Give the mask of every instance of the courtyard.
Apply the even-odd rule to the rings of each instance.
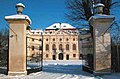
[[[0,79],[119,79],[120,77],[120,73],[116,73],[120,71],[120,54],[118,49],[119,49],[117,42],[119,43],[119,40],[115,41],[111,35],[112,34],[111,29],[112,26],[119,26],[114,22],[115,20],[115,16],[111,15],[109,7],[108,9],[106,4],[110,5],[113,4],[112,2],[108,3],[98,2],[94,4],[94,1],[91,2],[92,6],[88,6],[88,9],[84,3],[87,4],[91,4],[82,0],[82,4],[80,1],[76,2],[77,3],[81,3],[80,6],[84,6],[82,7],[78,7],[81,13],[81,8],[84,12],[85,9],[85,15],[82,15],[84,19],[88,22],[86,28],[83,28],[83,25],[79,26],[73,25],[76,27],[73,27],[67,23],[60,21],[56,24],[56,21],[52,21],[55,23],[43,30],[38,29],[32,30],[31,25],[32,22],[34,23],[34,21],[32,21],[28,15],[24,15],[23,10],[26,7],[21,3],[16,4],[17,14],[11,15],[4,15],[4,19],[6,20],[9,31],[7,30],[8,34],[7,35],[5,31],[5,35],[1,30],[0,57],[0,68],[1,66],[0,73]],[[111,45],[117,45],[117,50],[116,48],[113,52],[113,48],[111,48]],[[82,70],[84,70],[92,72],[92,74],[89,73]],[[105,9],[106,7],[109,11],[104,11]],[[81,21],[81,17],[80,16],[79,21]],[[91,8],[89,10],[89,7],[93,7]],[[118,38],[120,36],[117,36],[117,40]],[[1,38],[6,38],[7,39],[3,39]],[[76,14],[74,15],[78,15],[80,14]],[[32,13],[30,16],[33,15]],[[119,31],[118,34],[120,34]],[[75,10],[74,8],[73,11]],[[91,13],[89,14],[86,13]],[[83,59],[81,60],[78,59]],[[3,71],[5,70],[6,72]]]
[[[82,60],[76,60],[78,61],[73,60],[69,61],[71,60],[67,61],[63,60],[56,61],[58,60],[53,60],[49,61],[44,61],[43,66],[43,71],[39,71],[39,72],[32,73],[26,76],[23,75],[19,76],[10,76],[2,74],[0,74],[0,79],[119,79],[120,77],[120,73],[112,73],[111,75],[95,76],[92,74],[88,73],[84,71],[82,71]]]

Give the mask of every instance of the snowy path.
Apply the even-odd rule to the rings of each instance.
[[[14,76],[16,77],[8,76],[0,77],[0,79],[120,79],[120,74],[107,75],[99,77],[99,76],[96,77],[91,74],[90,74],[86,72],[82,71],[82,62],[80,61],[45,61],[44,64],[43,71],[38,72],[29,74],[30,75],[24,76]]]

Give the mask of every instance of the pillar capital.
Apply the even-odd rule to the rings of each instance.
[[[21,15],[16,14],[16,15],[5,16],[5,20],[9,22],[8,23],[18,22],[21,21],[19,22],[23,21],[21,22],[25,21],[29,23],[27,24],[31,24],[31,18],[30,20],[29,16],[21,14]]]
[[[110,15],[99,14],[95,14],[95,15],[90,17],[89,22],[93,27],[93,23],[98,22],[110,22],[110,23],[116,18],[114,16]]]

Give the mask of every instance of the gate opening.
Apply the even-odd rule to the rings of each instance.
[[[26,45],[27,49],[27,58],[26,56],[27,60],[26,58],[27,64],[27,68],[28,74],[34,72],[41,71],[43,66],[43,40],[40,40],[43,38],[38,39],[30,37],[26,37],[26,41],[27,45],[26,43],[27,47]],[[37,43],[37,44],[33,42],[36,41]]]
[[[2,43],[1,41],[0,44],[1,42],[0,49],[0,74],[6,74],[7,76],[8,68],[8,52],[9,54],[8,50],[9,52],[8,48],[9,44],[8,46],[8,37],[7,39],[3,38],[1,38]]]

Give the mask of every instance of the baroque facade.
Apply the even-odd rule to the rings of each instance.
[[[54,24],[46,28],[44,31],[40,30],[31,30],[27,31],[27,35],[29,38],[27,39],[28,44],[26,45],[28,45],[28,49],[27,49],[28,54],[26,55],[30,56],[34,56],[32,55],[38,56],[36,55],[41,54],[42,51],[43,53],[43,60],[79,60],[80,53],[79,50],[79,44],[78,37],[79,39],[78,35],[79,35],[75,27],[74,27],[69,24],[65,23],[54,23]],[[43,50],[39,50],[41,47],[42,49],[41,45],[42,47],[43,45]]]

